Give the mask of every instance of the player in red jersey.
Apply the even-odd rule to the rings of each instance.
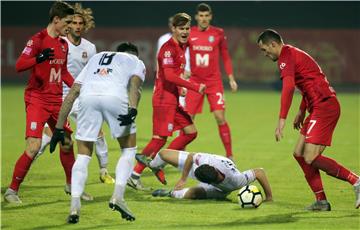
[[[191,17],[185,13],[179,13],[173,16],[172,25],[172,37],[161,47],[157,57],[157,71],[152,102],[153,106],[153,136],[151,140],[143,150],[141,154],[154,157],[157,152],[166,144],[167,137],[172,135],[173,131],[180,129],[184,131],[184,135],[179,136],[172,141],[168,147],[170,149],[182,150],[189,143],[197,137],[197,130],[190,117],[179,105],[179,87],[184,87],[191,91],[195,91],[201,94],[205,91],[205,84],[192,83],[183,79],[185,63],[185,52],[190,30]],[[128,185],[136,189],[144,189],[139,179],[142,172],[146,166],[138,162],[131,176],[128,181]],[[162,169],[155,173],[158,179],[164,184],[167,184]]]
[[[330,203],[327,200],[323,188],[319,170],[321,170],[334,177],[348,182],[354,187],[356,198],[355,207],[359,209],[360,203],[360,180],[358,176],[332,159],[327,157],[322,154],[326,147],[331,145],[331,141],[333,133],[340,115],[340,106],[336,97],[336,93],[330,85],[321,69],[314,59],[307,53],[293,46],[284,43],[280,35],[274,30],[269,29],[261,33],[257,41],[259,47],[264,54],[272,60],[277,62],[283,84],[281,98],[281,107],[279,117],[279,121],[275,131],[275,137],[278,142],[283,136],[283,130],[285,125],[285,121],[290,107],[295,87],[298,88],[303,96],[299,111],[296,116],[293,123],[294,128],[300,131],[300,136],[295,147],[294,156],[304,173],[306,180],[316,197],[316,201],[306,209],[314,211],[331,211]],[[304,122],[306,110],[310,113]]]
[[[233,75],[233,69],[227,46],[227,42],[223,29],[209,25],[212,19],[212,11],[209,5],[202,3],[197,6],[197,12],[195,17],[198,25],[192,27],[189,39],[190,64],[191,74],[190,80],[197,83],[204,82],[207,88],[205,91],[210,107],[210,111],[213,113],[218,125],[219,134],[226,151],[226,155],[229,159],[233,157],[232,152],[231,132],[225,117],[225,109],[224,90],[220,68],[220,55],[221,55],[229,81],[230,87],[233,92],[237,91],[237,84]],[[194,91],[189,91],[186,96],[186,110],[194,120],[196,114],[201,113],[204,100],[204,96]]]
[[[31,75],[25,91],[26,121],[26,149],[16,162],[11,183],[4,195],[5,201],[12,203],[22,203],[18,196],[18,190],[30,167],[34,158],[40,149],[41,143],[42,131],[45,123],[48,123],[52,130],[54,129],[58,115],[62,102],[62,83],[64,82],[70,87],[73,83],[73,78],[69,73],[67,69],[67,60],[68,46],[65,40],[58,36],[65,35],[68,25],[72,20],[74,9],[68,4],[57,0],[52,6],[49,13],[49,23],[47,28],[34,35],[28,42],[21,55],[16,62],[16,70],[19,72],[31,69]],[[66,126],[65,128],[67,136],[65,144],[61,146],[60,153],[60,159],[66,175],[66,185],[65,189],[69,189],[71,182],[71,170],[75,160],[73,150],[71,138],[71,129]]]

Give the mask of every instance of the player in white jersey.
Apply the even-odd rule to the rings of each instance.
[[[163,167],[168,163],[182,171],[182,176],[175,186],[173,190],[158,189],[153,192],[152,196],[168,196],[181,199],[225,199],[231,192],[249,184],[257,180],[263,188],[266,196],[265,201],[272,201],[272,193],[271,188],[264,170],[261,168],[252,169],[242,172],[237,169],[235,163],[229,159],[222,156],[206,153],[191,153],[183,151],[165,149],[160,151],[152,161],[148,159],[143,155],[137,154],[136,159],[146,165],[154,171],[159,168]],[[188,177],[201,181],[196,187],[184,188]]]
[[[91,159],[93,147],[93,143],[97,140],[97,135],[101,128],[103,121],[107,123],[110,129],[112,136],[117,139],[121,149],[122,154],[118,161],[116,168],[115,187],[114,192],[109,203],[109,207],[120,212],[122,217],[127,220],[134,221],[135,217],[128,208],[124,200],[125,186],[134,165],[134,158],[137,150],[136,141],[136,126],[134,122],[137,114],[137,108],[141,93],[141,87],[145,77],[145,64],[137,57],[138,53],[137,47],[130,43],[122,43],[117,49],[118,52],[102,52],[97,54],[92,57],[76,79],[68,95],[63,102],[57,123],[50,144],[50,152],[54,151],[57,143],[63,141],[64,135],[63,126],[75,100],[79,97],[79,108],[76,137],[78,148],[78,155],[72,170],[71,207],[68,219],[68,223],[77,223],[79,219],[81,203],[80,196],[84,190],[85,185],[87,178],[88,165]]]
[[[91,57],[96,54],[96,47],[94,44],[82,37],[87,31],[95,26],[91,9],[89,8],[82,8],[81,4],[77,3],[74,5],[75,13],[72,23],[70,23],[67,37],[63,37],[67,42],[69,47],[67,67],[72,76],[76,79],[79,74]],[[114,180],[107,171],[108,157],[108,147],[102,131],[100,131],[98,139],[95,143],[96,150],[100,171],[100,181],[106,184],[113,184]],[[49,127],[46,124],[42,138],[42,144],[37,157],[41,155],[50,141],[52,133]],[[78,111],[78,101],[75,101],[74,105],[70,114],[71,119],[76,123]],[[70,89],[70,88],[63,83],[63,101]],[[65,189],[70,190],[70,187]]]

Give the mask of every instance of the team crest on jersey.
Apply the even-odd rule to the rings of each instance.
[[[173,127],[174,128],[172,123],[169,123],[168,126],[168,131],[171,132],[173,131]]]
[[[61,48],[64,53],[66,53],[66,50],[64,46],[62,44]]]
[[[37,128],[37,122],[31,122],[30,127],[31,130],[36,130]]]
[[[214,35],[213,37],[212,35],[208,37],[208,41],[212,43],[213,42],[215,41]]]
[[[30,39],[27,43],[26,46],[32,46],[33,44],[33,40]]]
[[[87,59],[88,57],[88,55],[86,51],[82,52],[82,57],[83,59]]]

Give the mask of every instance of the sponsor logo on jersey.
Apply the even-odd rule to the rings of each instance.
[[[174,124],[170,123],[168,125],[168,131],[171,132],[173,131],[173,125]]]
[[[105,76],[112,72],[114,70],[110,68],[98,68],[96,72],[93,73],[95,74],[99,74],[101,76]]]
[[[22,53],[28,55],[30,55],[32,50],[32,48],[30,47],[25,47]]]
[[[208,37],[208,41],[211,43],[215,41],[214,35],[213,37],[212,35]]]
[[[169,65],[174,64],[174,61],[172,57],[167,57],[169,58],[164,58],[163,61],[164,66],[165,65]]]
[[[52,59],[54,60],[49,60],[49,64],[58,64],[63,65],[65,63],[65,59]]]
[[[194,51],[209,51],[209,52],[213,50],[213,47],[211,46],[207,46],[195,45],[192,47]]]
[[[83,59],[87,59],[88,57],[88,55],[86,51],[82,52],[82,57]]]
[[[31,122],[30,127],[31,130],[36,130],[37,128],[37,122]]]
[[[285,64],[287,63],[282,62],[279,67],[282,71],[285,67],[287,65]]]

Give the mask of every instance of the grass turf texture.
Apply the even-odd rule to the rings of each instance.
[[[56,229],[60,228],[79,229],[236,229],[359,229],[360,225],[359,210],[354,209],[354,195],[352,187],[347,183],[334,179],[322,173],[324,188],[333,210],[329,212],[305,212],[304,207],[312,203],[314,198],[301,170],[291,155],[299,133],[292,129],[292,120],[297,110],[300,99],[299,95],[295,95],[284,133],[286,137],[279,143],[275,143],[274,130],[277,123],[280,96],[278,92],[244,91],[240,90],[237,94],[226,93],[227,107],[226,116],[231,128],[235,161],[240,171],[255,167],[263,167],[267,172],[273,190],[274,202],[262,204],[258,209],[244,210],[237,203],[237,191],[228,196],[229,201],[219,201],[207,200],[201,201],[179,200],[167,198],[152,198],[150,192],[135,191],[128,187],[125,196],[128,206],[135,213],[136,221],[131,223],[121,219],[119,213],[111,211],[108,207],[108,202],[113,190],[113,186],[101,184],[98,178],[99,174],[97,159],[92,159],[89,168],[89,173],[86,190],[96,198],[93,202],[82,202],[80,222],[76,226],[66,224],[66,218],[69,212],[70,197],[63,192],[65,180],[64,173],[60,163],[58,150],[51,156],[47,150],[33,165],[20,189],[20,194],[23,204],[18,206],[1,202],[1,229]],[[23,86],[2,86],[2,135],[1,186],[3,194],[10,182],[14,165],[20,154],[24,151],[25,145],[24,139],[25,117],[23,98]],[[342,107],[342,114],[333,138],[333,147],[327,149],[324,153],[359,174],[359,95],[339,93],[338,97]],[[199,134],[197,139],[188,146],[187,150],[224,154],[224,150],[218,134],[217,126],[206,102],[203,113],[195,118]],[[151,137],[152,129],[151,89],[144,90],[137,119],[139,152],[143,149]],[[105,131],[109,149],[109,171],[114,177],[114,171],[120,152],[116,141],[111,139],[106,125]],[[143,184],[155,188],[164,188],[147,168],[142,177]],[[181,174],[170,166],[166,166],[166,173],[168,184],[165,188],[172,188]],[[196,185],[190,178],[187,185]]]

